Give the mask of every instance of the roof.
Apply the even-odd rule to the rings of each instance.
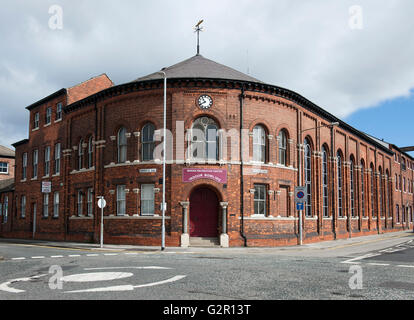
[[[8,157],[13,157],[14,159],[15,155],[15,151],[4,146],[0,145],[0,158],[1,156]]]
[[[83,99],[100,91],[114,85],[110,78],[105,74],[100,75],[92,78],[74,86],[69,88],[63,88],[40,100],[26,107],[26,109],[31,110],[51,100],[63,95],[66,95],[67,99],[67,105]]]
[[[15,184],[14,182],[14,178],[10,179],[4,180],[0,180],[0,193],[5,192],[13,191],[14,189]]]
[[[67,103],[68,105],[75,102],[83,99],[89,96],[105,89],[114,85],[110,78],[105,74],[100,75],[92,78],[83,82],[72,87],[67,89]]]
[[[205,58],[200,54],[169,67],[162,69],[166,74],[167,78],[171,79],[178,78],[197,78],[218,79],[235,80],[252,82],[263,83],[263,82],[250,76],[231,68],[213,61]],[[163,79],[163,76],[161,72],[156,72],[137,79],[132,82],[138,82],[142,81]]]

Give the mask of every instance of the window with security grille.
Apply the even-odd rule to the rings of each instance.
[[[208,160],[215,161],[219,160],[219,141],[218,126],[216,122],[212,119],[208,117],[203,117],[195,120],[192,127],[191,134],[191,158],[197,160],[205,161]]]
[[[261,215],[266,216],[267,189],[266,185],[260,184],[255,184],[254,187],[254,214],[257,215]]]
[[[364,163],[365,162],[361,161],[361,202],[362,212],[362,216],[365,217],[365,168]]]
[[[155,185],[153,184],[142,184],[141,187],[141,215],[154,215],[155,204],[154,199],[154,189]]]

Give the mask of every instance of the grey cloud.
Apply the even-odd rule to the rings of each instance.
[[[364,30],[349,30],[349,6],[356,4],[352,1],[298,0],[268,1],[231,0],[221,1],[121,1],[24,1],[13,1],[3,1],[0,16],[0,40],[4,49],[0,53],[0,144],[7,145],[27,137],[28,115],[26,106],[63,87],[68,87],[102,73],[107,73],[116,84],[127,82],[188,58],[195,54],[196,39],[191,27],[202,17],[205,21],[205,31],[201,37],[202,54],[206,57],[244,72],[263,81],[294,90],[340,118],[362,108],[372,107],[385,100],[409,94],[414,85],[414,45],[411,41],[414,25],[411,15],[414,10],[414,2],[399,0],[370,0],[360,1],[364,14]],[[63,7],[63,30],[52,31],[48,27],[48,9],[53,3]]]

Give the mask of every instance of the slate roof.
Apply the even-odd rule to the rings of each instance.
[[[5,180],[0,180],[0,193],[5,192],[14,191],[15,183],[14,178],[9,179]]]
[[[0,146],[0,158],[1,156],[8,157],[15,157],[15,151],[12,150],[8,148],[1,145]]]
[[[186,60],[169,67],[163,69],[169,79],[178,78],[198,78],[217,79],[236,80],[252,82],[263,83],[263,82],[250,76],[231,68],[208,59],[203,57],[202,55],[196,55]],[[137,82],[149,80],[156,80],[163,79],[162,73],[157,72],[137,79],[132,82]]]

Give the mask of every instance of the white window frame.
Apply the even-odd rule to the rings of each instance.
[[[35,180],[38,176],[38,151],[37,149],[33,151],[33,177]]]
[[[87,215],[89,216],[93,216],[93,188],[88,188],[87,193]]]
[[[23,195],[21,197],[21,206],[20,210],[21,214],[21,218],[25,218],[26,208],[26,197],[27,196]]]
[[[55,192],[54,195],[53,200],[54,198],[53,211],[53,217],[56,218],[59,216],[59,209],[60,197],[59,192]]]
[[[77,195],[77,214],[80,218],[83,214],[83,195],[82,190],[78,190]]]
[[[44,193],[43,196],[43,217],[47,218],[49,215],[49,195],[48,193]]]
[[[153,216],[155,213],[155,191],[154,193],[155,185],[153,184],[142,184],[141,187],[141,215],[144,216]],[[148,188],[148,192],[144,190]],[[148,194],[148,199],[147,197]]]
[[[9,172],[9,166],[8,162],[6,162],[2,161],[1,163],[0,161],[0,174],[5,174],[6,176]],[[5,168],[5,171],[3,171],[4,169]],[[5,164],[5,167],[4,166]]]
[[[22,158],[22,179],[25,180],[27,179],[27,153],[23,153]]]
[[[51,123],[52,113],[52,109],[53,108],[49,107],[46,109],[45,124],[46,125],[47,125]]]
[[[50,146],[48,146],[45,148],[44,161],[44,166],[45,164],[44,171],[44,176],[49,176],[50,174]]]
[[[62,118],[62,103],[57,103],[56,110],[56,121],[61,120]]]
[[[55,146],[55,155],[54,153],[55,163],[54,167],[55,173],[56,175],[60,174],[61,150],[61,143],[57,143]]]
[[[266,216],[267,214],[267,185],[263,184],[254,184],[254,215],[257,216]],[[260,213],[261,206],[263,206],[263,213]],[[263,195],[263,199],[260,195],[262,191]]]
[[[126,190],[126,185],[118,185],[117,188],[117,199],[116,197],[117,205],[117,216],[125,216],[126,214],[126,195],[125,188]]]

